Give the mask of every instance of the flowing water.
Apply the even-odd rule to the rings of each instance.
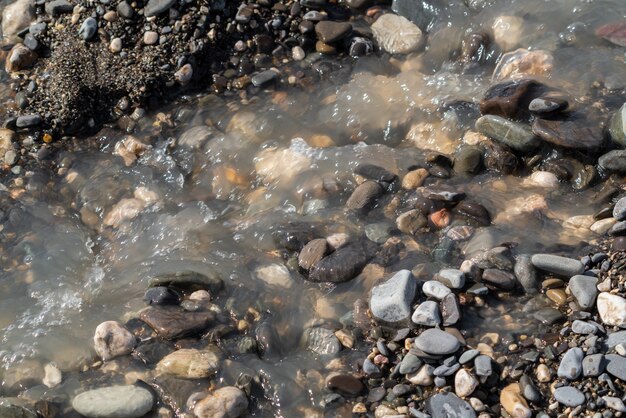
[[[430,25],[427,51],[407,57],[368,57],[352,63],[328,61],[329,74],[311,89],[289,88],[265,92],[250,100],[204,95],[185,97],[177,104],[150,114],[133,134],[134,140],[117,128],[104,128],[94,136],[74,141],[69,150],[53,153],[52,163],[15,175],[5,174],[3,184],[9,189],[1,193],[0,362],[5,372],[5,392],[16,393],[7,383],[21,372],[40,378],[44,365],[52,361],[69,376],[62,385],[53,389],[34,383],[21,386],[32,396],[69,397],[80,383],[94,377],[78,372],[95,361],[92,346],[93,329],[103,320],[126,320],[145,306],[143,298],[150,276],[184,270],[217,271],[226,282],[226,290],[213,301],[237,321],[245,317],[250,307],[261,313],[278,334],[281,361],[260,360],[255,354],[233,357],[218,378],[232,385],[240,370],[259,369],[268,381],[263,402],[271,401],[258,416],[301,416],[302,411],[320,411],[321,388],[315,378],[327,375],[327,361],[306,350],[301,342],[302,331],[313,324],[335,323],[352,309],[356,299],[368,300],[368,292],[378,279],[404,267],[427,276],[446,264],[456,268],[463,255],[435,260],[432,253],[446,232],[429,232],[404,241],[401,254],[384,267],[368,266],[358,278],[338,286],[323,286],[305,281],[273,238],[289,223],[313,225],[324,237],[340,231],[355,237],[364,233],[366,226],[382,222],[390,225],[409,203],[389,193],[369,216],[359,218],[345,211],[344,203],[357,183],[352,171],[360,162],[380,165],[402,177],[410,167],[425,166],[425,152],[436,151],[452,156],[478,115],[476,105],[490,83],[502,50],[489,48],[480,64],[464,64],[457,57],[463,34],[489,27],[499,15],[522,17],[521,33],[507,35],[514,46],[551,51],[555,66],[543,81],[568,93],[576,106],[590,105],[599,86],[611,89],[626,88],[625,49],[613,46],[593,34],[597,26],[626,18],[626,4],[622,1],[477,1],[471,9],[459,3],[438,15]],[[566,181],[551,189],[531,183],[524,172],[509,176],[487,171],[475,176],[429,177],[426,186],[447,185],[453,190],[463,191],[490,210],[494,224],[476,229],[473,236],[458,246],[469,255],[486,243],[513,242],[519,251],[567,250],[574,254],[596,236],[586,228],[572,226],[579,215],[592,215],[601,205],[594,200],[603,183],[577,191]],[[480,331],[515,331],[515,324],[492,321],[489,328],[477,318],[473,325]],[[508,313],[513,303],[504,300],[491,313]],[[258,274],[263,266],[274,266],[268,277]],[[520,319],[520,329],[528,324]]]

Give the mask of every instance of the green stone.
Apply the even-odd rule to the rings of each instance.
[[[508,120],[499,116],[491,115],[484,115],[476,121],[475,127],[478,132],[491,138],[515,150],[522,152],[529,152],[536,148],[539,144],[539,140],[532,132],[529,126]]]

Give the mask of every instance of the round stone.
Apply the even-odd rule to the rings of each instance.
[[[415,347],[429,354],[438,355],[445,355],[454,353],[460,348],[461,344],[457,338],[447,332],[437,329],[429,329],[422,332],[414,341]]]
[[[121,418],[135,418],[143,416],[152,409],[154,400],[151,392],[146,389],[132,385],[130,386],[113,386],[96,389],[84,392],[76,396],[72,402],[72,406],[77,412],[86,417],[91,418],[108,418],[112,417]]]

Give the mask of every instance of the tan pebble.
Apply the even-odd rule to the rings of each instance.
[[[512,383],[504,388],[501,392],[500,397],[500,402],[508,414],[513,418],[530,418],[532,414],[525,399],[522,397],[520,388],[518,383]]]
[[[551,373],[548,367],[544,364],[541,364],[537,367],[536,372],[536,376],[538,381],[544,383],[549,382],[551,379]]]
[[[484,343],[481,343],[477,344],[476,349],[478,349],[481,354],[486,355],[493,359],[494,357],[493,348],[489,345]]]
[[[560,289],[549,289],[546,293],[547,297],[558,305],[560,306],[566,304],[567,302],[567,295],[566,295],[564,290]]]
[[[360,402],[360,403],[355,404],[352,410],[352,413],[355,414],[364,414],[368,412],[367,408],[364,403]]]
[[[330,136],[322,134],[314,134],[309,137],[306,141],[310,146],[320,148],[325,148],[332,147],[336,145]]]
[[[419,168],[409,172],[403,177],[402,182],[402,188],[409,190],[413,190],[422,185],[429,174],[427,170],[423,168]]]
[[[344,347],[349,348],[353,348],[354,346],[354,339],[353,335],[346,330],[342,329],[335,332],[335,335]]]
[[[593,223],[589,228],[591,231],[600,235],[604,235],[610,230],[613,225],[617,223],[616,219],[611,217],[606,219],[599,220]]]
[[[482,336],[481,341],[482,342],[487,343],[493,346],[493,345],[497,345],[500,341],[500,335],[497,333],[487,333]]]
[[[565,284],[563,280],[554,278],[550,278],[552,279],[547,279],[543,281],[541,285],[542,289],[546,290],[547,289],[553,289],[562,288]]]

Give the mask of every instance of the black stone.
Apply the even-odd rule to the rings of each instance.
[[[57,17],[62,14],[72,13],[74,7],[70,3],[65,0],[55,0],[50,2],[46,3],[45,8],[45,12],[49,15],[53,17]]]
[[[144,16],[149,17],[156,16],[169,10],[176,2],[176,0],[149,0],[148,3],[144,9]]]
[[[366,242],[349,244],[337,250],[321,260],[310,269],[308,280],[315,282],[342,283],[351,280],[359,274],[373,255],[373,251],[372,242]]]
[[[144,296],[144,300],[150,305],[165,305],[178,304],[181,298],[179,293],[174,290],[167,287],[160,286],[150,288],[145,292]]]

